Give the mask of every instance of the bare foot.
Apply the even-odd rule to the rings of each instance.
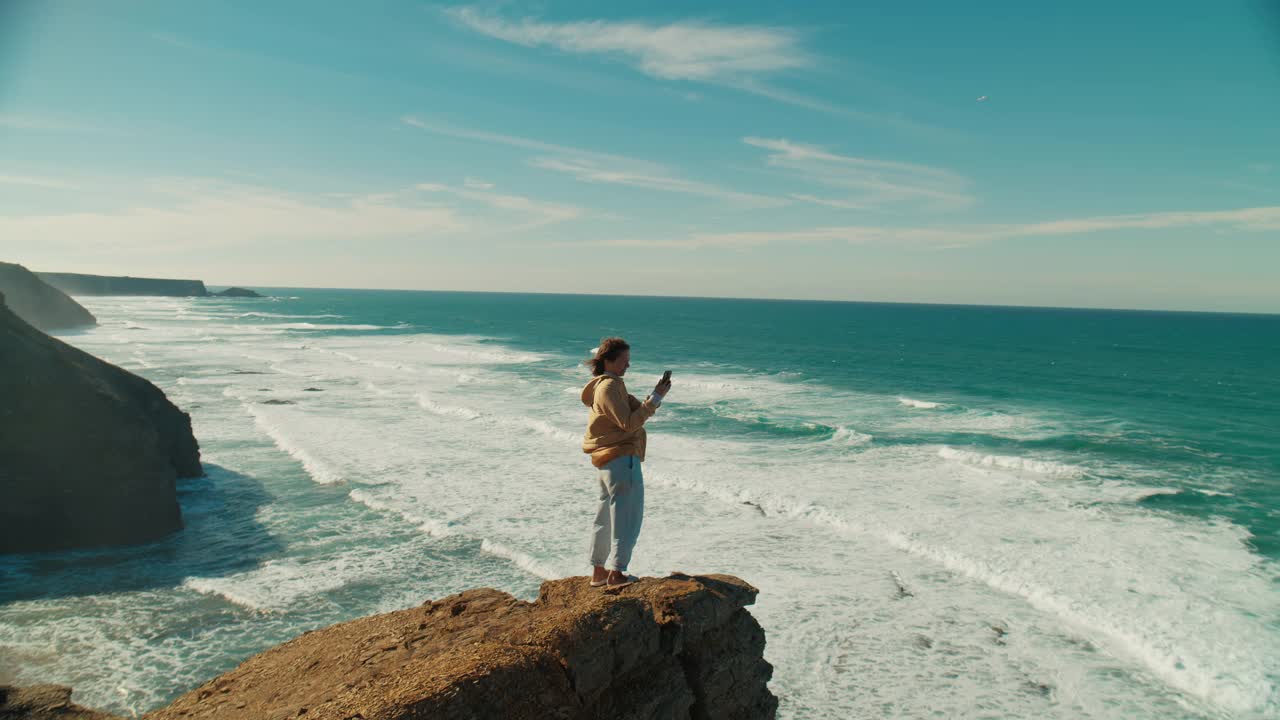
[[[628,576],[625,572],[621,572],[616,570],[610,570],[606,580],[606,587],[612,588],[624,586],[633,583],[636,579],[632,576]]]

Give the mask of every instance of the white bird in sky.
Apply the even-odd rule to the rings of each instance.
[[[984,102],[988,100],[988,96],[987,95],[983,95],[977,98],[977,102]]]

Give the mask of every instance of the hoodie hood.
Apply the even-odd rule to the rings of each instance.
[[[606,373],[592,378],[583,389],[581,395],[581,399],[584,405],[588,407],[592,406],[594,402],[596,388],[605,381],[619,379]]]

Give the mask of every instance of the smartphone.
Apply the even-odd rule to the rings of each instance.
[[[666,370],[663,375],[661,381],[664,382],[670,381],[671,376],[672,372],[671,370]]]

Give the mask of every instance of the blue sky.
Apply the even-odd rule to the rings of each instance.
[[[212,284],[735,296],[1280,312],[1280,17],[1269,2],[895,3],[589,3],[18,2],[0,5],[0,257],[34,269],[201,278]]]

